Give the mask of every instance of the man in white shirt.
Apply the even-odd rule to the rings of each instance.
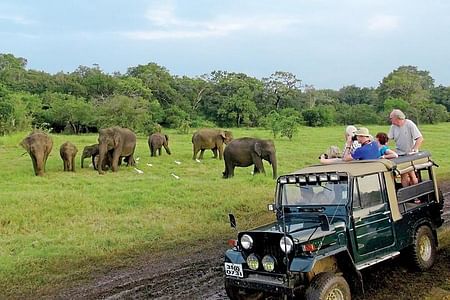
[[[421,133],[414,122],[406,118],[404,113],[398,109],[394,109],[390,114],[389,118],[390,118],[392,125],[388,133],[388,138],[393,139],[396,143],[396,151],[398,155],[405,155],[412,154],[418,152],[420,147],[424,140]],[[418,183],[418,179],[415,175],[414,171],[402,175],[402,185],[406,186]]]

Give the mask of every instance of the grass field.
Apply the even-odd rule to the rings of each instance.
[[[238,220],[238,226],[242,229],[265,223],[273,218],[273,214],[266,211],[267,204],[272,202],[275,184],[269,163],[265,162],[267,176],[251,176],[252,167],[236,169],[234,178],[227,180],[220,178],[224,167],[223,161],[212,159],[212,151],[205,151],[205,158],[200,163],[192,160],[191,134],[182,135],[168,129],[169,145],[173,154],[150,158],[146,137],[139,135],[135,157],[139,157],[137,168],[145,173],[139,174],[131,167],[121,167],[117,173],[108,172],[102,176],[90,168],[80,169],[80,157],[83,147],[97,142],[97,135],[52,135],[54,146],[48,161],[44,178],[34,176],[31,160],[19,143],[28,133],[17,134],[0,138],[0,298],[15,297],[69,283],[76,279],[85,278],[89,273],[106,267],[126,264],[129,258],[145,253],[211,241],[225,240],[235,234],[229,229],[227,213],[234,212]],[[330,145],[343,146],[343,127],[315,128],[302,127],[292,141],[281,137],[275,140],[280,175],[317,162],[318,155]],[[422,149],[431,150],[434,160],[441,166],[436,171],[441,180],[450,180],[448,150],[450,146],[450,132],[448,124],[421,126],[425,139]],[[63,172],[63,166],[58,147],[65,141],[72,141],[78,148],[76,173]],[[235,137],[249,136],[263,138],[272,138],[269,131],[258,129],[232,129]],[[388,130],[388,126],[368,126],[372,134]],[[89,165],[90,159],[85,159],[85,166]]]

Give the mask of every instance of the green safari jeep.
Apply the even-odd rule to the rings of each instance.
[[[237,240],[229,241],[232,248],[225,252],[225,288],[230,299],[284,298],[319,299],[351,299],[351,295],[364,293],[361,270],[401,254],[410,256],[411,266],[422,271],[431,268],[436,258],[437,238],[436,229],[443,224],[443,195],[438,189],[434,169],[436,165],[427,151],[390,160],[385,159],[335,163],[328,165],[314,165],[278,178],[274,203],[268,208],[276,213],[276,222],[247,231],[239,232]],[[400,176],[411,171],[415,172],[419,180],[418,184],[402,188]],[[230,213],[230,221],[234,228],[236,223],[234,216]]]

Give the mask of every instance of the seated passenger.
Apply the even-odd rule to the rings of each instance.
[[[356,138],[361,145],[361,147],[355,150],[354,153],[346,152],[343,158],[344,161],[358,160],[375,159],[379,159],[379,146],[377,141],[371,141],[371,136],[368,129],[364,127],[360,127],[355,133]],[[346,146],[346,150],[351,149],[352,141],[351,137],[349,137]]]
[[[356,138],[355,133],[357,130],[356,126],[350,125],[346,127],[344,134],[345,141],[343,154],[341,155],[338,147],[336,146],[331,146],[327,152],[326,155],[321,155],[319,158],[321,163],[323,164],[327,164],[332,163],[338,161],[340,161],[344,155],[348,152],[352,153],[358,148],[362,145],[358,142]],[[352,142],[350,149],[346,149],[347,141],[349,138],[353,141]]]
[[[384,158],[389,159],[398,157],[398,154],[394,151],[388,148],[388,147],[386,144],[388,143],[389,139],[386,133],[382,132],[380,132],[376,134],[376,138],[379,144],[380,158]]]

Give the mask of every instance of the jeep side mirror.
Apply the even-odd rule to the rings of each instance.
[[[232,228],[236,229],[236,220],[234,215],[230,213],[229,215],[229,219],[230,225]]]
[[[327,215],[322,214],[318,216],[321,224],[321,230],[324,231],[328,231],[330,230],[330,226],[329,221]]]

